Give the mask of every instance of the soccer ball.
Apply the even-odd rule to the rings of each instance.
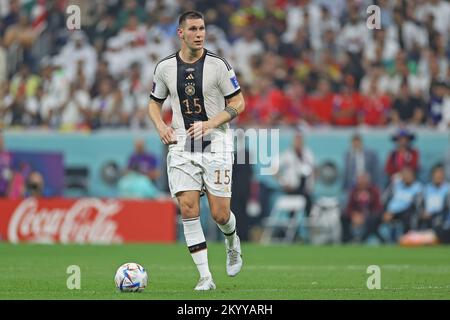
[[[147,285],[148,280],[148,276],[146,270],[140,265],[136,263],[125,263],[119,267],[116,273],[115,278],[115,283],[117,288],[122,292],[140,292],[144,290]]]

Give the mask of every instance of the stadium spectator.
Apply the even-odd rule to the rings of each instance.
[[[70,87],[70,83],[63,68],[63,62],[56,58],[44,57],[41,62],[40,66],[40,70],[41,84],[44,91],[45,102],[49,104],[48,108],[52,109],[63,105],[67,99],[69,93]],[[86,80],[84,82],[87,87]]]
[[[420,156],[419,151],[412,147],[411,143],[415,138],[414,134],[405,129],[401,129],[391,138],[396,144],[396,149],[390,152],[387,158],[385,166],[385,171],[390,179],[392,180],[403,168],[408,167],[412,169],[416,175],[419,169],[419,160]]]
[[[445,104],[450,102],[450,96],[447,92],[447,85],[443,82],[438,82],[433,84],[431,88],[431,93],[430,100],[428,108],[428,117],[430,126],[434,127],[442,124],[441,123],[445,121],[444,114],[446,109],[450,107]],[[445,122],[443,125],[445,129]]]
[[[361,135],[357,133],[352,136],[350,149],[345,153],[344,160],[343,185],[343,190],[348,191],[354,187],[358,177],[364,173],[368,174],[372,184],[379,185],[380,181],[379,162],[377,154],[372,150],[364,146]]]
[[[117,34],[119,29],[117,24],[115,23],[115,19],[113,13],[107,12],[100,17],[95,25],[93,36],[93,40],[94,46],[100,50],[100,53],[104,51],[106,47],[106,41]]]
[[[3,16],[1,23],[1,29],[0,27],[1,34],[0,34],[3,38],[5,32],[9,27],[18,23],[20,15],[21,5],[20,0],[9,0],[8,3],[9,1],[8,11],[5,16]]]
[[[120,90],[116,89],[116,84],[113,80],[106,78],[101,81],[99,88],[99,95],[93,99],[91,107],[91,128],[96,129],[102,126],[115,128],[127,126],[129,122],[129,105],[123,104],[123,96]]]
[[[293,125],[298,124],[299,119],[304,119],[304,116],[307,112],[307,96],[306,92],[305,87],[301,82],[297,80],[293,80],[288,85],[285,90],[286,99],[287,99],[285,108],[284,112],[284,116],[283,120],[285,124],[289,124]],[[246,109],[247,112],[247,106]]]
[[[141,65],[136,62],[130,66],[130,70],[126,76],[123,80],[119,82],[119,88],[121,92],[123,100],[123,110],[125,110],[130,117],[130,122],[133,121],[136,123],[134,127],[147,127],[146,117],[144,117],[144,112],[146,116],[146,110],[148,99],[148,92],[151,90],[145,84],[141,76]],[[138,113],[132,113],[136,110],[142,111]]]
[[[121,198],[128,198],[149,199],[159,198],[162,194],[156,187],[150,179],[144,174],[140,172],[137,162],[131,164],[128,168],[127,172],[119,179],[118,184],[118,196]]]
[[[392,222],[400,221],[403,233],[407,233],[411,228],[412,222],[416,221],[419,213],[419,203],[422,192],[422,184],[416,180],[415,169],[406,166],[401,169],[401,175],[393,181],[384,194],[386,210],[383,215],[383,221],[391,226],[391,241],[396,242],[398,238],[396,229]]]
[[[397,40],[392,37],[388,36],[385,29],[381,28],[382,29],[375,29],[373,33],[373,38],[369,40],[364,50],[364,58],[366,62],[373,63],[379,62],[385,65],[387,65],[393,62],[399,50],[399,44]]]
[[[233,59],[235,62],[236,69],[238,69],[243,77],[242,81],[246,83],[250,83],[254,80],[251,76],[253,71],[250,68],[251,64],[250,61],[253,56],[260,55],[264,53],[264,49],[263,42],[257,38],[254,30],[250,27],[243,30],[243,37],[237,40],[233,44]]]
[[[89,106],[91,102],[89,93],[86,89],[83,81],[80,77],[78,82],[72,84],[70,88],[69,94],[66,101],[63,106],[61,114],[61,128],[67,130],[88,129],[89,110]]]
[[[400,89],[400,93],[395,99],[392,106],[391,113],[391,123],[394,125],[399,125],[408,124],[419,125],[423,123],[425,112],[425,108],[424,103],[422,99],[411,96],[409,91],[408,84],[404,82],[401,85]]]
[[[343,222],[344,236],[344,240],[351,239],[357,239],[355,240],[364,244],[373,233],[381,243],[386,242],[378,230],[381,223],[382,213],[383,207],[381,201],[380,191],[377,186],[370,181],[370,175],[363,172],[357,176],[356,183],[348,195],[347,207],[344,213]],[[350,234],[345,235],[346,232]]]
[[[25,107],[22,114],[23,118],[21,121],[25,126],[36,126],[42,124],[42,118],[41,113],[44,107],[42,104],[43,102],[44,93],[43,86],[39,85],[35,96],[27,97],[25,103]]]
[[[389,117],[389,113],[391,112],[391,101],[388,95],[382,93],[378,88],[378,82],[374,79],[369,83],[368,93],[362,97],[361,102],[361,109],[358,115],[358,123],[361,124],[373,127],[382,127],[387,125]]]
[[[67,101],[70,89],[70,83],[66,77],[64,70],[62,68],[63,63],[55,58],[55,60],[51,62],[45,58],[41,65],[41,90],[42,90],[36,98],[39,107],[42,124],[48,128],[55,129],[59,129],[61,125],[61,116],[64,106]]]
[[[97,54],[95,49],[89,42],[89,40],[83,31],[76,31],[71,35],[70,39],[64,47],[62,48],[60,53],[57,58],[60,62],[66,77],[71,83],[77,80],[79,64],[80,62],[82,65],[82,69],[83,73],[86,78],[86,83],[90,88],[93,83],[95,74],[97,67]]]
[[[260,99],[260,92],[259,88],[261,88],[264,84],[264,79],[257,79],[253,85],[248,85],[244,83],[241,84],[241,89],[247,93],[244,96],[246,108],[246,112],[241,114],[240,116],[235,119],[237,126],[243,126],[248,127],[255,126],[261,123],[258,108],[259,103]]]
[[[444,131],[449,129],[450,127],[450,82],[446,87],[446,92],[443,100],[443,104],[442,111],[443,109],[442,115],[442,119],[440,123],[439,124],[439,129],[440,129]],[[449,77],[450,75],[450,67],[448,68],[449,72]]]
[[[13,49],[15,53],[21,55],[24,61],[18,61],[34,66],[34,58],[32,52],[32,47],[39,35],[39,31],[31,25],[28,15],[25,13],[20,13],[18,17],[17,23],[11,25],[6,29],[4,37],[4,45],[8,48]]]
[[[10,91],[12,98],[16,98],[18,96],[21,98],[36,96],[35,95],[40,82],[40,77],[32,73],[31,74],[30,66],[26,64],[22,64],[18,72],[12,77],[10,87]]]
[[[120,12],[118,16],[118,18],[116,22],[117,24],[117,28],[120,29],[124,27],[129,21],[131,16],[135,16],[138,20],[138,21],[142,23],[146,21],[147,15],[145,9],[139,5],[138,1],[134,0],[125,0],[124,2],[124,6]]]
[[[357,116],[361,111],[362,99],[358,92],[354,90],[354,80],[352,76],[346,76],[345,83],[341,90],[338,94],[334,95],[332,103],[332,124],[336,126],[355,126],[357,123]]]
[[[345,50],[346,50],[352,55],[361,55],[364,48],[367,44],[369,40],[369,30],[360,15],[358,7],[352,5],[348,7],[349,11],[349,18],[347,22],[343,25],[338,41],[339,45]]]
[[[383,65],[379,62],[375,62],[365,68],[367,71],[361,81],[360,86],[360,90],[361,94],[366,96],[372,93],[372,89],[375,87],[377,88],[377,92],[380,92],[380,94],[387,94],[389,91],[389,77]]]
[[[25,120],[24,120],[26,112],[26,106],[25,108],[26,102],[26,98],[24,94],[23,93],[19,93],[13,97],[7,105],[7,109],[6,112],[10,113],[10,119],[11,117],[10,124],[12,126],[20,126],[25,124]]]
[[[10,153],[6,149],[4,142],[4,138],[2,133],[0,131],[0,197],[6,197],[8,193],[9,189],[10,182],[12,178],[13,174],[12,169],[12,158]]]
[[[108,79],[112,80],[113,77],[109,71],[109,65],[108,61],[104,60],[100,60],[98,66],[94,79],[94,82],[90,90],[90,97],[94,97],[98,95],[99,93],[99,88],[100,84],[104,79]]]
[[[47,191],[45,188],[45,182],[43,176],[37,171],[32,171],[28,176],[26,180],[26,189],[25,196],[28,197],[34,197],[38,198],[40,197],[44,197],[48,195]]]
[[[152,154],[148,152],[145,148],[145,141],[142,139],[137,139],[134,144],[135,148],[134,149],[134,153],[129,157],[128,164],[128,168],[136,167],[139,172],[147,177],[154,182],[156,182],[160,175],[160,164],[157,158]]]
[[[283,90],[276,85],[272,79],[268,77],[263,77],[265,78],[260,79],[261,83],[261,87],[263,90],[257,97],[256,105],[257,109],[258,118],[261,120],[260,124],[267,126],[273,126],[285,124],[288,116],[288,111],[286,110],[289,106],[288,100]]]
[[[423,210],[420,215],[418,225],[419,229],[425,229],[434,228],[443,224],[443,219],[449,210],[449,196],[450,186],[445,180],[445,174],[443,166],[439,165],[433,168],[432,173],[432,178],[431,182],[425,185],[423,193],[423,202],[424,200]]]
[[[305,213],[309,215],[312,205],[312,197],[315,180],[315,163],[312,151],[304,145],[304,137],[302,132],[298,131],[295,134],[292,147],[280,155],[279,166],[279,170],[277,174],[277,178],[280,185],[285,193],[291,195],[300,195],[304,197],[306,201]]]
[[[312,124],[332,124],[332,114],[333,94],[331,90],[329,81],[326,79],[321,79],[318,83],[316,92],[308,98],[307,107],[308,112],[305,116],[306,120]]]

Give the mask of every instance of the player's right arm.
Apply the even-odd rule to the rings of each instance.
[[[148,107],[148,112],[151,119],[160,136],[161,141],[165,144],[171,144],[176,143],[176,139],[174,130],[170,127],[165,124],[162,118],[162,105],[168,94],[168,90],[162,78],[161,72],[161,68],[158,63],[155,69],[154,75],[152,93],[151,91],[150,98],[151,98]]]
[[[148,111],[151,119],[160,136],[161,141],[165,144],[171,144],[176,143],[176,139],[174,130],[170,127],[165,124],[162,118],[161,111],[162,107],[162,103],[151,99],[148,106]]]

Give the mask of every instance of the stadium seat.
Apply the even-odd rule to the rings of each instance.
[[[303,219],[306,202],[304,197],[299,195],[283,195],[278,198],[269,216],[265,221],[264,226],[264,230],[261,239],[261,243],[279,242],[292,243],[295,239]]]

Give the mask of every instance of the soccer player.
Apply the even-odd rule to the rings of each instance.
[[[177,198],[183,221],[184,232],[188,248],[200,274],[200,279],[194,290],[210,290],[216,287],[209,269],[206,243],[199,216],[200,196],[205,192],[208,199],[211,215],[224,235],[227,255],[226,268],[228,276],[237,276],[242,266],[240,240],[236,233],[236,218],[230,210],[231,184],[233,157],[233,139],[227,123],[244,111],[245,103],[235,73],[227,61],[204,48],[205,28],[203,15],[196,11],[187,11],[180,16],[177,32],[182,48],[177,52],[159,61],[155,68],[151,98],[148,109],[151,118],[159,133],[162,143],[168,145],[167,166],[169,185],[172,196]],[[171,128],[163,122],[161,114],[162,103],[169,97],[173,113]]]

